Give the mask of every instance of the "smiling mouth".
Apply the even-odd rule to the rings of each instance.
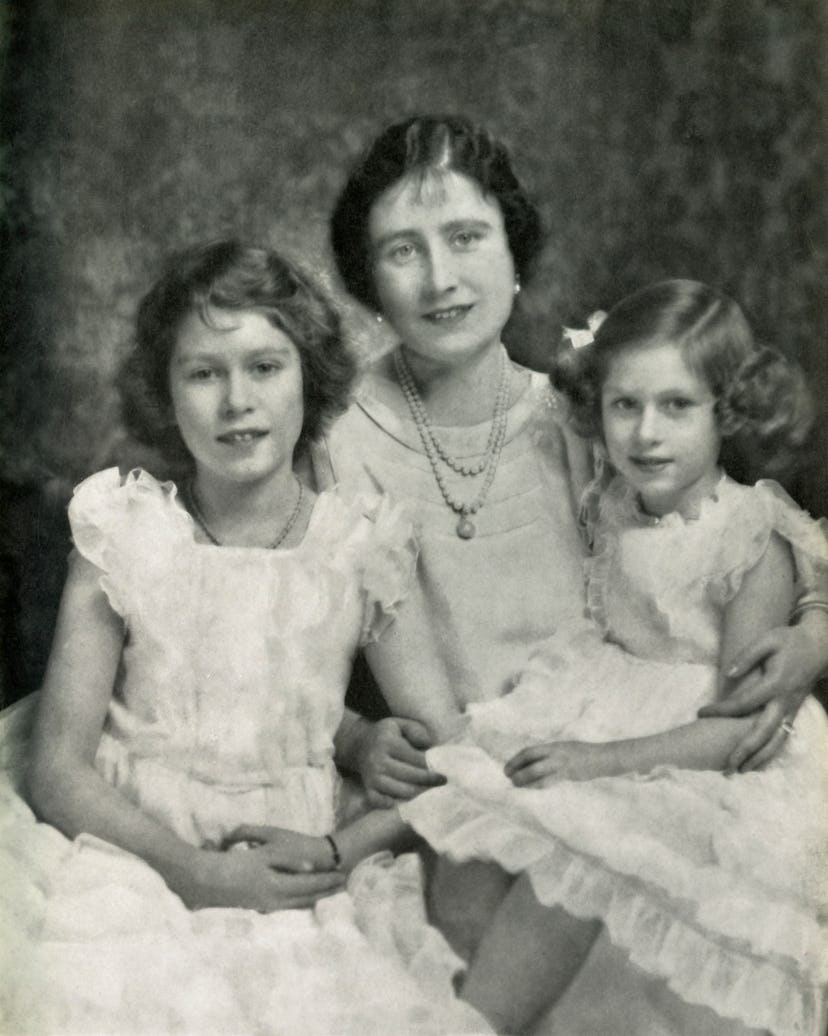
[[[659,471],[671,463],[670,458],[631,457],[630,460],[633,465],[643,471]]]
[[[243,445],[247,445],[264,437],[268,434],[264,431],[252,430],[244,430],[240,431],[225,433],[217,437],[218,441],[224,444],[232,446]]]
[[[423,318],[428,321],[437,324],[443,324],[456,322],[465,317],[468,312],[472,309],[472,304],[467,305],[455,306],[429,312],[424,314]]]

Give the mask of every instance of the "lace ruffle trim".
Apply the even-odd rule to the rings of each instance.
[[[140,469],[134,469],[124,476],[114,467],[92,475],[77,486],[69,506],[69,518],[75,546],[80,554],[102,571],[100,584],[113,608],[123,616],[126,604],[118,587],[142,568],[142,560],[157,562],[162,558],[164,545],[173,546],[180,536],[192,537],[192,522],[187,513],[176,503],[177,489],[172,482],[159,483],[153,476]]]
[[[401,508],[391,502],[390,497],[362,495],[356,498],[355,504],[370,523],[370,533],[358,545],[364,600],[363,619],[360,640],[362,646],[377,640],[393,621],[402,602],[409,596],[415,576],[419,547],[412,523]]]
[[[613,942],[627,951],[634,964],[663,979],[681,997],[691,1003],[707,1005],[723,1017],[735,1018],[747,1025],[782,1036],[816,1032],[823,1015],[828,967],[822,948],[826,932],[814,923],[815,934],[794,958],[781,953],[762,956],[741,939],[712,936],[694,921],[689,910],[633,877],[611,871],[600,861],[571,849],[545,832],[534,831],[528,826],[512,825],[470,804],[452,788],[429,791],[430,810],[402,807],[406,819],[437,851],[457,860],[490,859],[510,873],[528,872],[540,903],[562,906],[573,915],[584,918],[601,917]],[[762,931],[762,943],[784,945],[791,941],[783,920],[777,933]]]

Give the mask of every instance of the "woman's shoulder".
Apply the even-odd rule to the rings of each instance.
[[[349,406],[330,426],[321,440],[313,445],[311,453],[317,484],[324,489],[339,481],[361,483],[365,458],[392,453],[397,443],[408,444],[412,439],[405,402],[387,370],[387,365],[381,358],[363,372],[356,387]]]

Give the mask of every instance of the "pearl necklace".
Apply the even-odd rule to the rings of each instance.
[[[394,355],[396,374],[445,504],[460,517],[455,530],[460,538],[469,539],[475,536],[476,528],[470,517],[482,509],[496,473],[506,436],[511,369],[504,349],[501,353],[501,374],[494,407],[491,428],[482,460],[474,464],[466,464],[451,456],[436,436],[410,369],[400,349]],[[462,477],[485,476],[476,497],[471,501],[460,501],[449,490],[440,462]]]
[[[210,529],[198,505],[192,481],[186,487],[186,496],[190,511],[195,520],[212,544],[220,547],[225,545],[214,534]],[[294,526],[298,518],[304,497],[304,484],[294,476],[298,489],[296,504],[276,540],[264,549],[276,549],[282,544]]]

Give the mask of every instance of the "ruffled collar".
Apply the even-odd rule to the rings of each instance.
[[[624,519],[630,524],[645,526],[683,526],[689,523],[704,520],[719,503],[723,491],[732,481],[723,470],[712,492],[700,501],[697,513],[685,516],[680,511],[672,511],[662,516],[654,516],[644,510],[637,492],[621,475],[614,476],[605,493],[602,503],[602,514]]]

